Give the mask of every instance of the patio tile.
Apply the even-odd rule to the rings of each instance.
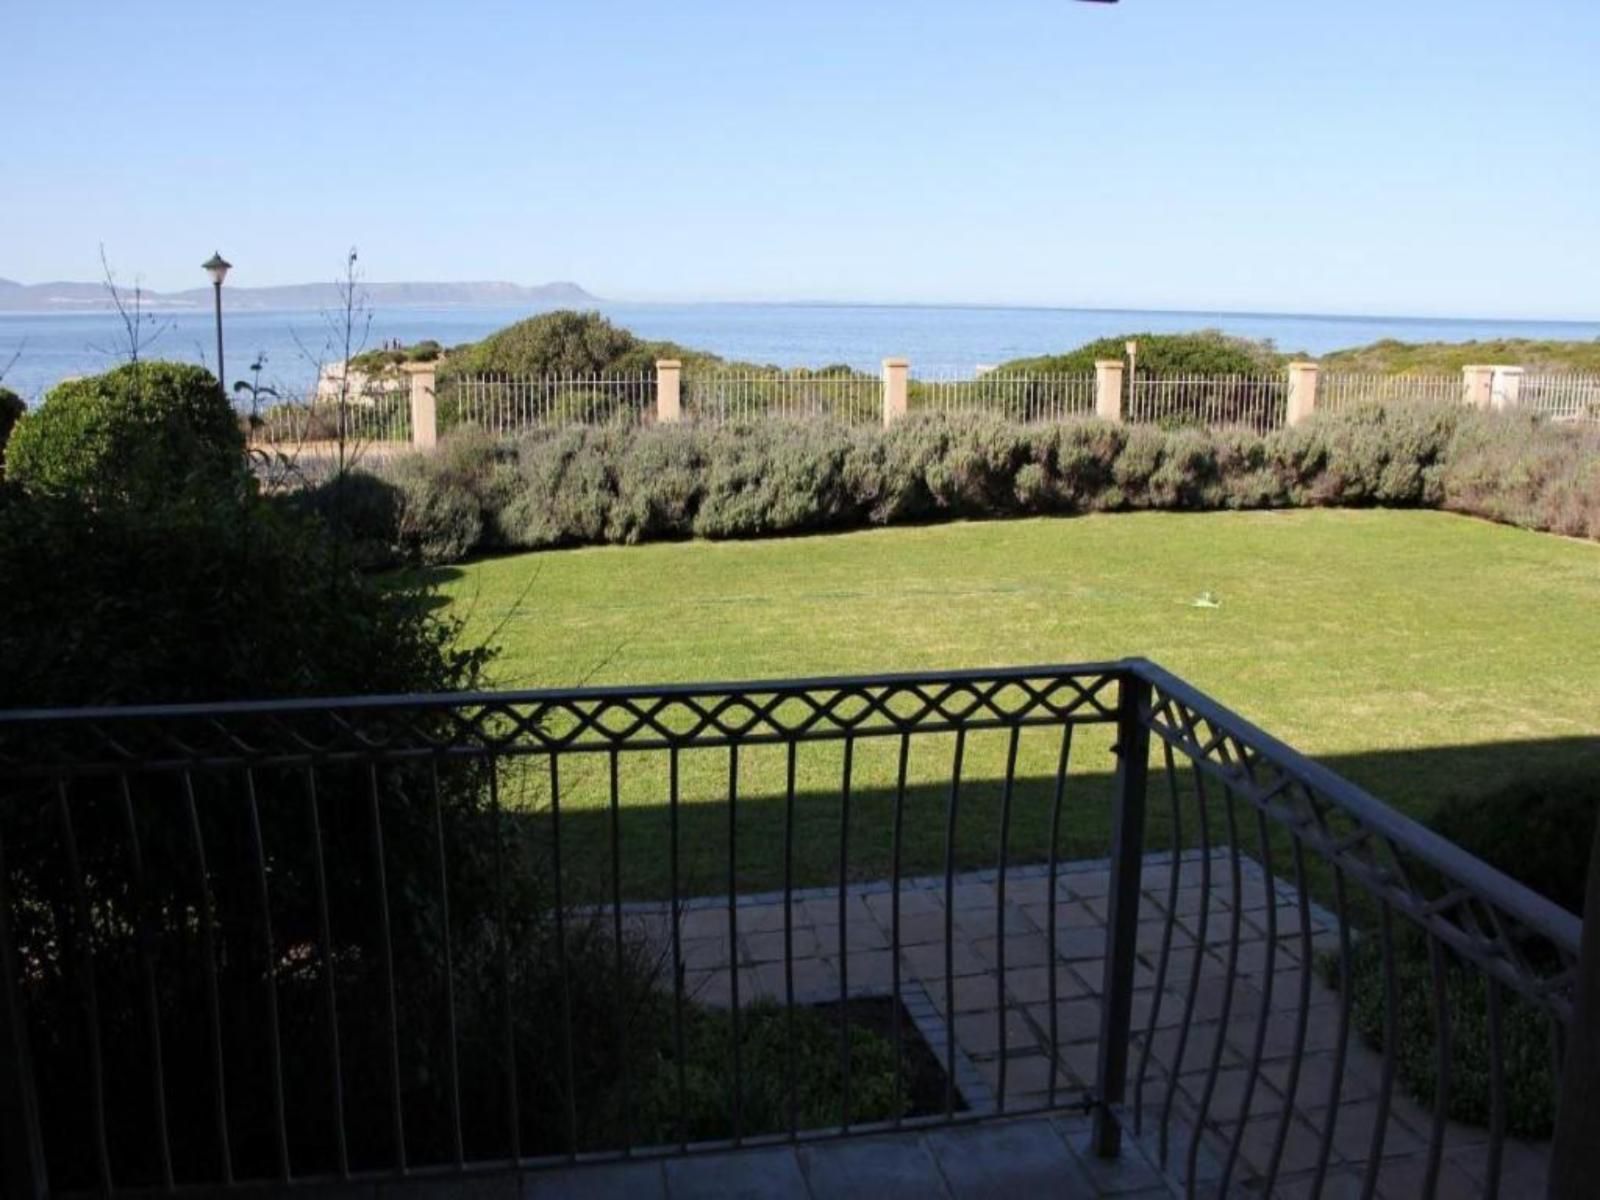
[[[951,1196],[958,1200],[1004,1196],[1055,1195],[1093,1195],[1093,1188],[1076,1159],[1048,1118],[1034,1118],[1008,1122],[940,1130],[927,1135],[926,1143],[939,1164]]]
[[[530,1174],[525,1177],[521,1193],[522,1200],[656,1200],[663,1200],[667,1195],[665,1178],[660,1162],[635,1162],[582,1167]]]
[[[809,1200],[810,1193],[794,1152],[788,1147],[767,1149],[751,1149],[669,1160],[663,1166],[668,1200]]]
[[[919,1138],[901,1137],[841,1142],[802,1148],[799,1152],[800,1165],[814,1196],[851,1200],[921,1200],[925,1197],[942,1197],[948,1195],[936,1162]]]

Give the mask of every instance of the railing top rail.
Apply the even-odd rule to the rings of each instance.
[[[1120,667],[1148,682],[1218,728],[1226,731],[1296,782],[1302,783],[1370,830],[1480,897],[1569,953],[1577,955],[1583,927],[1580,918],[1375,797],[1328,768],[1311,759],[1156,664],[1145,659],[1127,659]]]
[[[0,727],[47,722],[96,722],[121,719],[220,717],[235,715],[273,715],[325,711],[396,711],[595,700],[638,700],[688,698],[737,693],[770,696],[798,695],[819,690],[857,690],[862,688],[1015,681],[1049,678],[1115,677],[1127,672],[1129,662],[1110,660],[1086,663],[923,671],[735,681],[590,686],[575,688],[347,696],[169,704],[0,710]]]

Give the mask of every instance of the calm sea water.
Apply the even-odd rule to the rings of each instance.
[[[1499,337],[1590,339],[1600,337],[1600,322],[1582,322],[1031,308],[788,304],[603,304],[599,311],[645,338],[671,340],[733,359],[789,366],[840,363],[875,371],[885,356],[907,356],[915,370],[963,371],[1021,356],[1066,351],[1096,338],[1136,332],[1180,332],[1214,327],[1239,336],[1270,339],[1282,350],[1317,354],[1387,338],[1409,341],[1460,341]],[[41,315],[0,314],[0,367],[21,350],[3,382],[32,401],[61,378],[103,370],[122,360],[125,339],[113,314],[74,313]],[[257,355],[265,355],[264,380],[297,391],[314,379],[316,360],[335,360],[328,323],[317,311],[224,313],[229,378],[240,379]],[[368,346],[394,338],[408,344],[431,337],[447,345],[475,339],[533,313],[521,308],[396,308],[372,312]],[[159,332],[146,356],[210,363],[215,351],[210,313],[158,315]]]

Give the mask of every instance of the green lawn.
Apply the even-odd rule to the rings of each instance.
[[[1600,547],[1439,513],[1317,510],[1275,513],[1139,514],[945,525],[782,540],[589,549],[494,559],[440,572],[444,590],[473,636],[502,646],[493,681],[505,687],[729,679],[1149,657],[1400,807],[1423,816],[1450,791],[1491,787],[1520,771],[1600,765]],[[781,881],[782,765],[778,751],[749,751],[742,766],[736,886],[769,887]],[[726,754],[684,764],[685,890],[722,890],[726,885]],[[625,892],[656,895],[665,889],[665,761],[637,761],[623,772]],[[796,878],[817,883],[838,873],[839,747],[807,747],[800,768]],[[885,871],[893,747],[883,743],[857,749],[848,872],[856,877]],[[957,857],[964,865],[995,861],[1003,733],[970,745]],[[915,758],[905,857],[910,869],[938,869],[943,860],[943,809],[950,745],[928,738]],[[1076,749],[1064,851],[1103,854],[1108,738],[1085,735]],[[566,776],[564,841],[605,894],[604,763],[590,761]],[[1015,860],[1044,853],[1048,785],[1058,743],[1042,733],[1025,737],[1010,850]],[[538,777],[523,780],[525,804],[542,805]],[[1221,607],[1191,604],[1209,592]]]

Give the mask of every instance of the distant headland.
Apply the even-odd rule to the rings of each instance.
[[[599,300],[576,283],[563,281],[526,286],[505,282],[483,281],[479,282],[363,282],[360,289],[370,304],[387,308],[425,307],[588,306]],[[103,312],[113,307],[104,283],[54,282],[24,284],[0,277],[0,312]],[[337,307],[341,302],[338,286],[332,283],[306,283],[263,287],[227,287],[227,304],[230,310],[301,310]],[[142,306],[157,311],[209,310],[212,302],[211,288],[203,287],[174,292],[142,291]]]

